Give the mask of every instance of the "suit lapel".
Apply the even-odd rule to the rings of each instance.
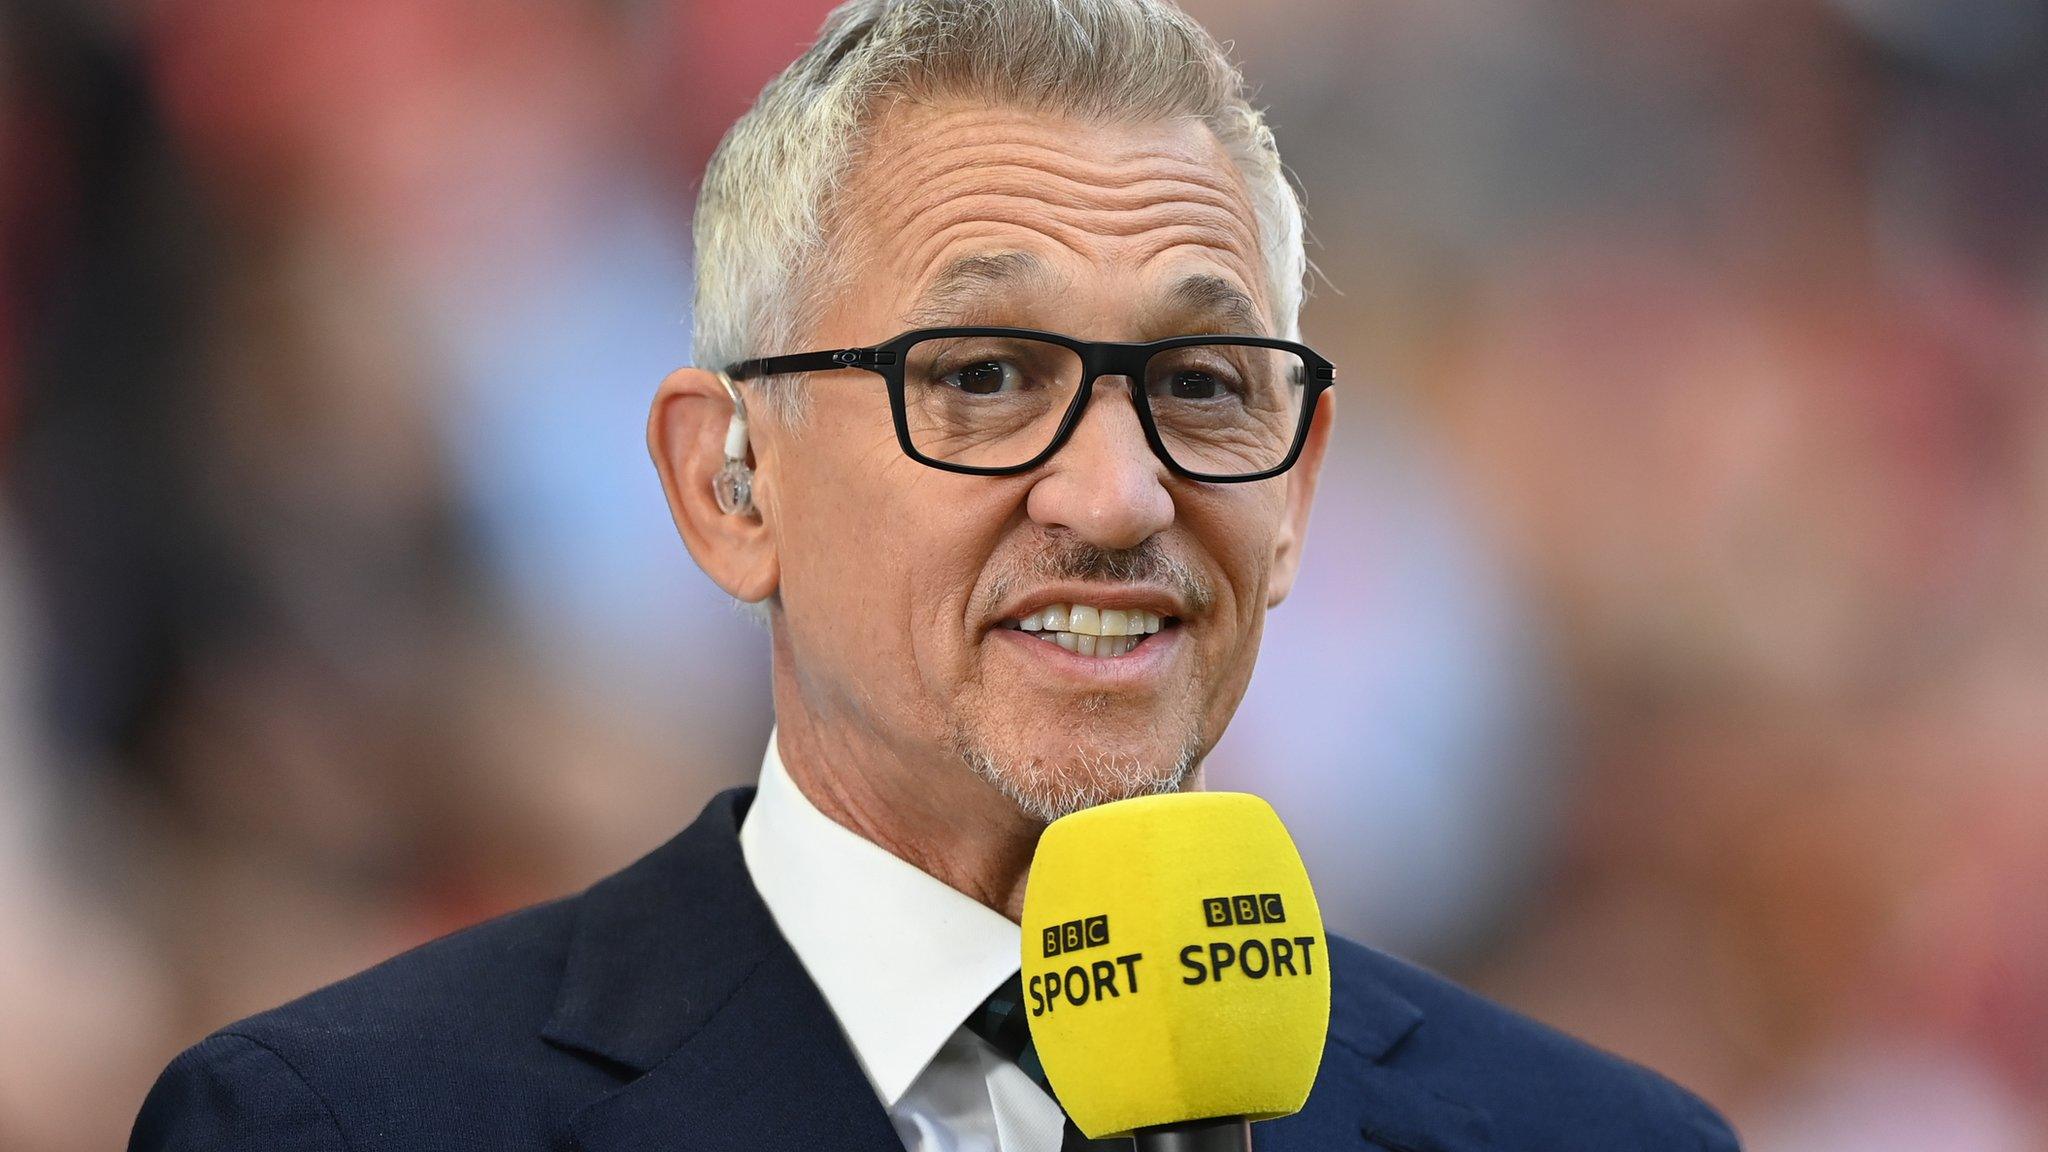
[[[578,1146],[588,1152],[643,1152],[684,1148],[706,1152],[814,1152],[819,1148],[900,1152],[901,1144],[818,990],[775,927],[745,868],[736,833],[752,790],[737,789],[718,796],[694,824],[651,854],[583,895],[555,1011],[541,1034],[551,1043],[599,1057],[638,1074],[620,1088],[581,1109],[570,1122]]]
[[[578,1147],[590,1152],[652,1152],[661,1148],[721,1152],[841,1149],[901,1151],[901,1143],[823,1003],[793,956],[765,958],[700,1029],[667,1059],[614,1094],[584,1109],[571,1123]]]
[[[1396,1152],[1486,1152],[1493,1147],[1488,1119],[1479,1109],[1441,1095],[1397,1067],[1393,1057],[1400,1043],[1423,1022],[1422,1010],[1387,986],[1370,968],[1365,948],[1332,948],[1333,1003],[1330,1033],[1309,1102],[1295,1115],[1253,1127],[1258,1152],[1330,1152],[1342,1149],[1387,1149]]]

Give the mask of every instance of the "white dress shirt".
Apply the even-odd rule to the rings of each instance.
[[[780,759],[776,738],[771,732],[755,798],[738,833],[747,868],[772,917],[826,1000],[908,1152],[1059,1152],[1064,1120],[1060,1107],[1021,1070],[962,1024],[1021,965],[1019,925],[828,818],[795,786]]]

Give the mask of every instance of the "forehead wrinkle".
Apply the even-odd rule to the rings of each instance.
[[[1241,174],[1204,127],[1207,155],[1196,159],[1174,142],[1138,143],[1131,150],[1104,162],[1076,155],[1074,143],[1038,121],[1013,117],[991,129],[985,116],[940,118],[937,128],[898,118],[870,154],[849,190],[882,235],[899,235],[906,221],[950,200],[977,193],[1011,193],[1055,207],[1131,207],[1171,201],[1201,205],[1251,222],[1256,216]],[[906,147],[890,147],[887,137],[908,138]]]
[[[1056,240],[1135,241],[1145,237],[1166,238],[1175,243],[1181,236],[1200,236],[1217,246],[1250,253],[1256,250],[1256,240],[1234,221],[1208,213],[1182,213],[1170,205],[1129,212],[1076,212],[1048,214],[1017,210],[1025,204],[1014,198],[976,197],[972,201],[949,205],[944,219],[921,222],[935,236],[983,223],[1038,232]]]
[[[1125,174],[1080,172],[1055,165],[1036,165],[1006,160],[996,163],[961,162],[931,171],[902,174],[897,186],[909,188],[909,195],[876,197],[884,225],[898,228],[920,215],[974,196],[1008,197],[1059,210],[1082,211],[1139,211],[1155,208],[1201,209],[1248,221],[1252,215],[1250,204],[1234,186],[1194,177],[1210,173],[1151,173],[1135,178]]]
[[[907,136],[913,143],[903,150],[925,162],[942,161],[949,156],[978,147],[1022,149],[1078,164],[1092,163],[1074,152],[1075,130],[1101,126],[1090,122],[1032,115],[998,115],[992,123],[987,114],[999,111],[985,105],[966,117],[898,117],[875,137],[890,143]],[[1201,128],[1201,137],[1210,143],[1210,155],[1198,162],[1190,160],[1186,146],[1164,139],[1134,142],[1115,160],[1094,163],[1099,167],[1114,167],[1116,163],[1158,160],[1198,167],[1203,170],[1220,169],[1236,175],[1211,131],[1196,118],[1169,118],[1154,122],[1164,130],[1185,126]]]
[[[898,260],[920,279],[938,260],[945,249],[962,239],[1003,236],[1015,230],[1041,235],[1064,248],[1085,254],[1104,240],[1134,242],[1136,260],[1148,260],[1166,248],[1190,243],[1226,254],[1234,270],[1246,276],[1245,262],[1257,260],[1258,242],[1243,221],[1230,214],[1212,211],[1187,212],[1182,205],[1163,203],[1136,210],[1044,212],[1042,202],[1026,197],[978,195],[941,201],[920,217],[903,221],[880,235],[920,236]]]
[[[996,239],[1014,246],[1022,232],[1040,237],[1095,263],[1086,251],[1104,238],[1104,232],[1057,221],[992,220],[977,214],[942,227],[911,250],[901,264],[909,271],[903,282],[918,282],[955,247]],[[1118,262],[1138,269],[1177,249],[1193,248],[1208,252],[1251,286],[1255,301],[1259,299],[1258,280],[1246,263],[1247,252],[1237,243],[1238,235],[1232,230],[1178,223],[1134,231],[1116,238],[1139,241],[1116,255]]]
[[[990,170],[1019,169],[1040,177],[1049,174],[1081,185],[1108,191],[1121,190],[1149,180],[1172,180],[1203,188],[1233,200],[1242,198],[1242,179],[1220,154],[1212,159],[1196,160],[1175,149],[1140,150],[1109,159],[1096,159],[1076,154],[1072,148],[1026,142],[1008,143],[979,138],[955,147],[946,147],[937,142],[924,141],[910,157],[894,165],[894,170],[916,186],[962,171],[984,174]]]
[[[1174,226],[1145,237],[1141,250],[1119,254],[1119,262],[1138,270],[1170,257],[1178,257],[1191,250],[1208,256],[1237,276],[1248,291],[1231,284],[1234,293],[1251,297],[1256,311],[1250,318],[1228,315],[1222,318],[1244,323],[1254,335],[1267,333],[1263,284],[1231,237],[1189,226]],[[1017,232],[1031,233],[1070,251],[1080,251],[1080,245],[1102,239],[1098,233],[1061,226],[1006,222],[1006,227],[991,227],[990,220],[977,216],[942,229],[917,247],[903,265],[911,271],[901,281],[913,284],[960,247],[995,242],[1013,246],[1020,241]],[[961,314],[944,312],[926,300],[931,290],[922,289],[906,320],[914,328],[963,319]],[[991,308],[998,303],[1024,311],[1027,301],[1004,298],[991,286],[975,299],[961,301],[969,307]],[[1190,279],[1205,278],[1229,285],[1229,280],[1210,271],[1183,276],[1168,293],[1182,289]],[[1059,291],[1048,295],[1054,299],[1066,295],[1072,286],[1072,277],[1054,275]],[[1168,301],[1153,310],[1188,312]],[[1050,273],[1057,267],[1047,264]]]
[[[1173,214],[1235,225],[1249,237],[1253,234],[1248,215],[1241,218],[1232,202],[1190,194],[1186,185],[1154,186],[1114,197],[1092,195],[1056,181],[1050,182],[1034,174],[1027,177],[941,181],[920,191],[915,202],[903,204],[890,222],[894,232],[911,226],[922,217],[935,216],[945,220],[949,209],[959,212],[1008,208],[1011,212],[1032,211],[1057,217],[1063,215],[1109,218]]]

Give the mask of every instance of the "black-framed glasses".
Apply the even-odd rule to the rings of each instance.
[[[1142,343],[1088,342],[1042,331],[1002,327],[945,327],[913,330],[879,345],[746,360],[725,369],[732,380],[854,368],[879,374],[887,384],[896,432],[905,454],[927,466],[974,475],[1009,475],[1034,469],[1058,451],[1079,424],[1099,376],[1123,376],[1150,449],[1177,475],[1207,482],[1247,482],[1276,476],[1295,464],[1306,438],[1317,400],[1335,381],[1334,365],[1300,343],[1258,336],[1196,335]]]

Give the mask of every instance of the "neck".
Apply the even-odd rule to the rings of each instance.
[[[1025,882],[1043,824],[1024,814],[947,749],[909,744],[848,715],[819,715],[778,665],[775,675],[778,752],[792,781],[825,816],[1014,921],[1020,920]]]

